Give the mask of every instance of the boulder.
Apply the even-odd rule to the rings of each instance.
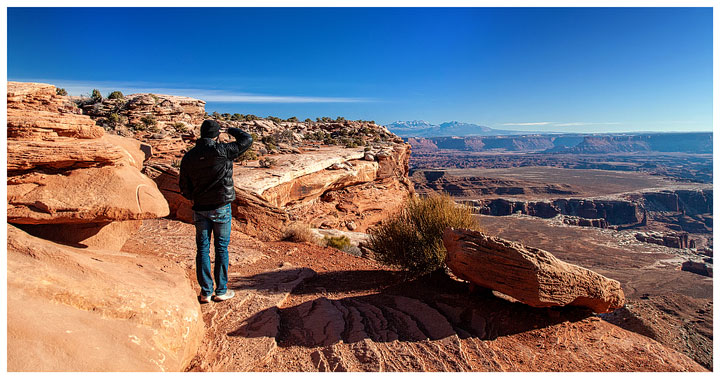
[[[72,170],[64,174],[55,175],[38,172],[8,178],[8,207],[7,212],[8,222],[22,224],[94,223],[163,217],[169,214],[168,204],[153,181],[138,171],[135,167],[124,165]]]
[[[103,223],[161,217],[168,215],[170,209],[154,182],[140,172],[147,155],[141,148],[142,144],[138,141],[118,136],[104,135],[103,129],[97,126],[89,117],[76,114],[77,108],[68,110],[61,106],[67,101],[55,95],[55,87],[43,84],[10,82],[8,96],[8,159],[7,216],[10,223],[21,224]]]
[[[80,249],[57,244],[34,237],[8,224],[7,267],[8,278],[7,297],[7,371],[183,371],[196,353],[205,332],[199,304],[190,281],[180,267],[162,258],[101,249]]]
[[[548,252],[496,237],[491,237],[476,231],[447,228],[443,236],[443,242],[447,252],[446,263],[455,275],[476,285],[500,292],[530,306],[537,307],[563,306],[567,305],[587,307],[598,313],[606,313],[623,306],[625,299],[620,283],[584,268],[561,261]]]

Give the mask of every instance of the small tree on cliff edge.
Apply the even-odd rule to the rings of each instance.
[[[91,95],[91,99],[96,102],[100,101],[102,100],[102,96],[99,90],[97,89],[93,89]]]
[[[418,276],[430,273],[443,267],[446,255],[446,251],[442,241],[443,232],[448,227],[479,230],[479,225],[476,219],[467,207],[456,204],[449,195],[434,195],[427,197],[410,197],[406,202],[403,209],[397,214],[391,217],[370,232],[369,241],[369,248],[374,251],[376,259],[382,263],[401,268],[412,276]]]

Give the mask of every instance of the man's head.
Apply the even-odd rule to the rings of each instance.
[[[205,120],[201,126],[201,138],[214,138],[219,136],[221,127],[217,121],[213,120]]]

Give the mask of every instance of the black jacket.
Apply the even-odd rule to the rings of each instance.
[[[219,143],[210,138],[200,138],[192,149],[185,154],[181,161],[179,183],[182,196],[193,201],[193,210],[209,210],[216,209],[231,202],[235,199],[235,192],[233,180],[233,160],[249,149],[253,141],[249,134],[236,128],[229,128],[228,133],[235,137],[236,141],[228,143]]]

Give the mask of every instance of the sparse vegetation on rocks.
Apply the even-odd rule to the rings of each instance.
[[[445,194],[426,197],[412,197],[407,200],[404,207],[399,213],[385,221],[370,232],[369,246],[375,253],[375,259],[385,264],[401,268],[412,276],[418,276],[430,273],[443,267],[446,253],[442,240],[443,232],[447,227],[461,228],[479,230],[479,224],[472,214],[469,208],[455,203],[450,196]]]
[[[323,241],[326,246],[335,248],[339,250],[345,250],[351,246],[351,240],[346,236],[340,236],[336,237],[332,236],[325,236]]]
[[[60,96],[67,96],[68,94],[65,88],[56,88],[56,94]]]
[[[145,125],[144,126],[149,128],[157,124],[155,117],[152,115],[148,115],[141,118],[141,122]]]
[[[317,238],[311,229],[309,225],[299,222],[289,224],[284,231],[283,240],[287,241],[296,242],[309,242],[314,244],[318,243]]]
[[[274,159],[270,158],[264,158],[260,160],[259,159],[259,163],[260,167],[265,168],[271,168],[275,166],[276,162]]]
[[[121,91],[114,91],[110,93],[107,98],[110,99],[124,99],[124,96]]]
[[[188,128],[185,123],[181,122],[177,122],[172,124],[173,127],[177,132],[184,133],[188,131]]]
[[[98,102],[103,100],[102,96],[99,90],[97,89],[93,89],[91,94],[91,98],[94,102]]]

